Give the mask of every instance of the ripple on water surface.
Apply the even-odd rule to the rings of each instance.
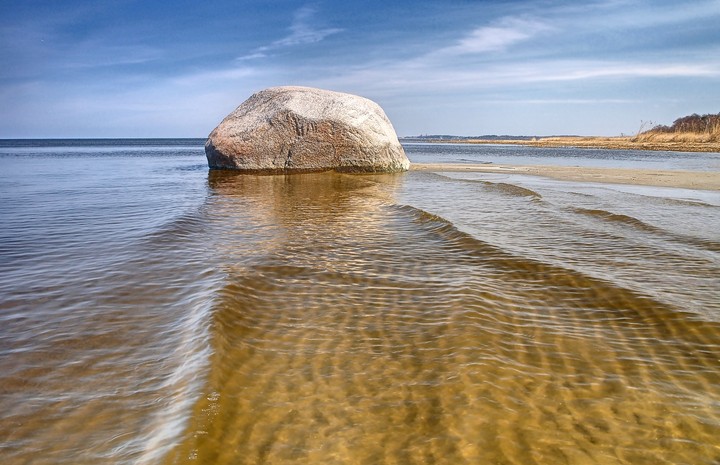
[[[206,391],[196,406],[184,440],[166,460],[170,463],[699,463],[717,461],[720,424],[719,333],[717,324],[702,322],[653,299],[578,272],[511,254],[462,232],[443,219],[412,207],[395,205],[393,195],[403,184],[401,176],[369,177],[324,176],[245,178],[217,175],[209,182],[225,215],[237,211],[259,223],[277,225],[271,233],[253,239],[251,252],[241,243],[227,242],[226,282],[213,308],[211,365]],[[236,245],[245,251],[235,258]],[[538,196],[519,196],[531,202]]]
[[[420,173],[381,176],[313,175],[291,176],[244,176],[203,170],[201,143],[179,152],[174,147],[90,149],[2,156],[0,221],[0,454],[3,464],[166,463],[246,464],[319,463],[575,464],[712,463],[720,462],[720,333],[718,325],[718,207],[711,202],[650,196],[645,192],[533,182],[515,177]],[[89,170],[98,149],[104,170]]]

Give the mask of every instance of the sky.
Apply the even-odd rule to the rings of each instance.
[[[99,0],[0,0],[0,138],[169,137],[205,137],[223,118],[256,91],[278,85],[310,86],[361,95],[379,103],[401,137],[424,134],[483,135],[631,135],[653,124],[668,124],[686,114],[720,113],[720,0],[666,1],[601,0],[597,1],[368,0],[360,1],[228,0],[206,1]]]

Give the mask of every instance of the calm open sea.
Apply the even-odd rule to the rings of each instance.
[[[576,183],[505,174],[411,172],[397,175],[342,175],[248,176],[208,170],[201,140],[0,141],[0,464],[37,464],[694,464],[720,464],[720,192]],[[646,152],[415,144],[405,146],[411,161],[542,164],[704,170],[720,170],[720,154],[679,154]]]

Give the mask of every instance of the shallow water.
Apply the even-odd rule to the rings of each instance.
[[[577,166],[587,167],[636,168],[640,167],[659,170],[676,169],[699,171],[720,171],[720,153],[712,152],[689,152],[630,150],[580,149],[569,147],[528,147],[516,145],[479,144],[406,143],[405,147],[412,162],[421,163],[474,163],[530,165]]]
[[[5,463],[228,463],[441,463],[556,464],[718,463],[720,450],[720,195],[712,192],[571,183],[508,175],[416,172],[378,176],[324,174],[289,176],[247,176],[206,170],[200,144],[166,144],[1,148],[0,266],[0,455]]]

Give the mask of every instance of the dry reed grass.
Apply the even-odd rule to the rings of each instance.
[[[635,142],[657,142],[666,143],[670,142],[693,143],[699,143],[720,142],[720,131],[713,131],[715,132],[702,133],[684,132],[662,133],[643,133],[632,139]]]

